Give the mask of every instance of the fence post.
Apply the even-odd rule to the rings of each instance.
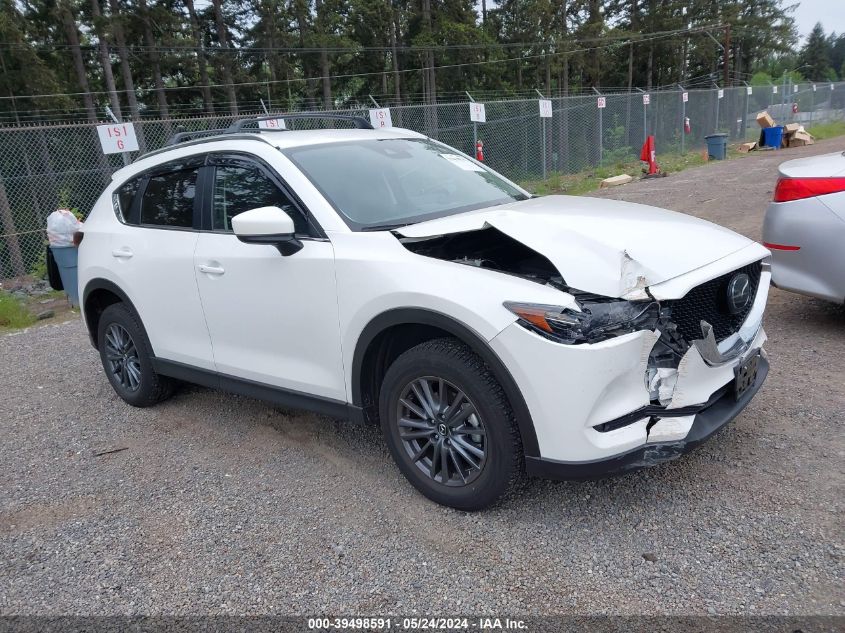
[[[682,106],[681,111],[680,128],[680,138],[681,154],[685,154],[685,122],[686,102],[684,99],[684,88],[681,84],[677,84],[680,89],[680,94]]]
[[[719,129],[720,98],[718,98],[718,85],[714,83],[715,97],[716,102],[715,113],[715,121],[714,126],[713,133],[718,133]]]
[[[747,139],[748,108],[750,101],[750,93],[753,89],[751,87],[748,83],[743,81],[743,83],[745,86],[745,95],[741,133],[742,140],[744,143]]]
[[[597,107],[598,115],[598,137],[599,141],[598,146],[599,151],[598,158],[598,164],[601,165],[603,158],[603,108]],[[602,94],[599,90],[592,86],[593,91],[599,96],[602,96]]]
[[[539,101],[538,103],[538,115],[540,119],[541,125],[542,142],[541,145],[542,157],[541,161],[542,167],[542,174],[544,181],[547,177],[547,155],[546,123],[545,117],[542,116],[539,111]],[[535,88],[535,92],[543,99],[547,99],[539,90]]]
[[[477,146],[478,138],[478,133],[477,122],[473,120],[473,140],[472,149],[470,155],[474,153]],[[474,99],[467,90],[465,93],[471,102],[474,102]],[[436,104],[434,107],[436,108]]]
[[[645,101],[642,97],[646,93],[642,89],[636,88],[641,95],[642,104],[643,116],[643,135],[644,142],[646,141],[648,136],[647,125],[647,113]]]

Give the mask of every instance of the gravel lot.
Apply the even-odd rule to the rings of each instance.
[[[111,390],[79,320],[0,337],[0,613],[7,614],[453,614],[457,613],[536,614],[845,614],[843,547],[843,415],[845,411],[845,315],[835,306],[773,289],[767,320],[772,371],[765,387],[742,416],[703,447],[678,462],[615,479],[584,483],[529,482],[522,495],[489,512],[467,514],[439,507],[416,493],[393,466],[378,430],[269,407],[256,401],[189,386],[156,409],[138,410],[123,404]],[[784,152],[753,155],[607,191],[597,195],[651,203],[704,217],[759,239],[762,216],[772,191],[777,163],[788,158],[845,148],[842,139]],[[127,448],[101,457],[96,452]]]

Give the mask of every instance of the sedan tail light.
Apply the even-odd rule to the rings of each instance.
[[[785,202],[845,191],[845,178],[780,178],[774,192],[774,202]]]

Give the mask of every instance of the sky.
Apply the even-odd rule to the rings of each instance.
[[[799,0],[798,5],[793,14],[800,35],[803,39],[809,34],[816,22],[821,22],[827,35],[833,32],[840,34],[845,32],[845,3],[840,0]],[[784,5],[790,4],[787,0]]]

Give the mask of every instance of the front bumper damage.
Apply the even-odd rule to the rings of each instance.
[[[557,479],[586,479],[636,469],[672,460],[695,448],[737,416],[746,407],[765,380],[769,364],[762,348],[767,338],[761,322],[768,293],[770,273],[765,267],[751,311],[736,332],[717,344],[703,322],[701,339],[693,342],[674,367],[655,370],[652,352],[659,347],[660,331],[640,331],[591,345],[564,345],[545,339],[517,324],[510,325],[491,341],[491,345],[511,370],[531,412],[540,455],[525,455],[528,474]],[[756,380],[737,398],[734,392],[735,372],[753,356],[758,356]]]
[[[769,363],[765,355],[761,355],[756,381],[739,399],[735,399],[730,384],[720,389],[705,404],[698,407],[693,406],[683,410],[686,415],[675,417],[648,417],[651,421],[657,420],[651,430],[660,425],[666,425],[660,430],[667,432],[648,436],[649,440],[645,445],[608,458],[578,462],[567,462],[537,457],[526,457],[526,469],[529,475],[551,479],[572,480],[595,479],[652,466],[679,458],[703,443],[741,413],[761,387],[768,373]],[[665,440],[670,435],[676,435],[681,439]]]

